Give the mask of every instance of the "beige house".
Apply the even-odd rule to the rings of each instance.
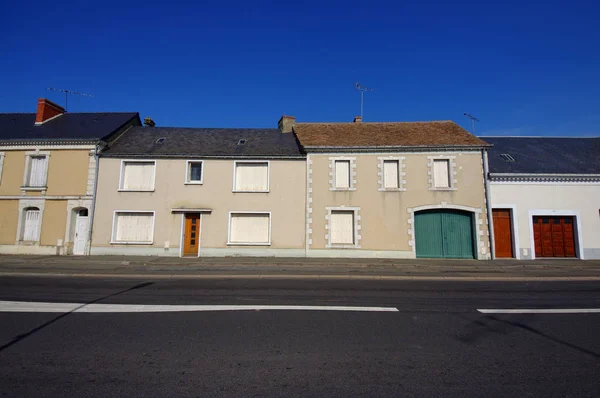
[[[484,168],[487,144],[451,121],[408,123],[362,123],[358,117],[353,123],[296,123],[293,117],[283,117],[282,131],[293,131],[306,154],[306,190],[305,229],[306,255],[321,257],[460,258],[490,259],[490,242],[488,230]]]
[[[132,129],[101,155],[95,216],[97,221],[93,229],[92,254],[124,254],[182,256],[305,256],[305,221],[306,173],[305,160],[292,133],[284,134],[276,129],[218,129],[138,127]]]
[[[39,99],[36,113],[0,113],[0,253],[19,254],[85,254],[89,248],[89,223],[93,205],[96,171],[96,154],[107,143],[115,139],[132,125],[140,125],[138,113],[66,113],[62,107],[45,99]]]

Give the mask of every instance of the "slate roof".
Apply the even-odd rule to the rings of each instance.
[[[452,121],[434,121],[430,122],[403,122],[381,123],[295,123],[294,129],[299,141],[304,148],[317,147],[383,147],[387,146],[404,147],[449,147],[458,146],[462,147],[469,146],[481,147],[487,144]]]
[[[479,137],[493,145],[489,152],[488,157],[490,173],[544,174],[600,174],[600,138],[566,138],[544,137]],[[514,162],[506,162],[500,154],[508,154],[514,158]]]
[[[128,113],[66,113],[54,119],[48,121],[38,126],[35,125],[36,113],[0,113],[0,142],[6,142],[11,143],[29,141],[98,141],[109,135],[135,118],[139,119],[139,114],[134,112]]]
[[[113,157],[248,157],[284,157],[299,158],[303,157],[294,135],[290,133],[283,134],[277,129],[223,128],[185,128],[163,127],[134,127],[115,142],[102,156]],[[164,143],[156,143],[161,138],[165,138]],[[242,146],[237,143],[241,140],[246,140]]]

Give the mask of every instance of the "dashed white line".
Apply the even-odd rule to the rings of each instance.
[[[0,301],[0,312],[11,312],[64,313],[70,312],[81,313],[133,313],[156,312],[190,312],[213,311],[246,311],[291,310],[316,311],[336,311],[359,312],[398,312],[398,309],[394,307],[371,307],[349,306],[315,306],[293,305],[153,305],[131,304],[101,304],[67,303],[33,302],[5,301]]]
[[[569,309],[478,309],[477,311],[484,314],[573,314],[596,313],[600,313],[600,308],[573,308]]]

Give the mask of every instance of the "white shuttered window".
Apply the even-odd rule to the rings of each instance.
[[[150,212],[118,212],[115,216],[115,220],[113,242],[140,243],[152,243],[153,239],[153,230],[154,214]]]
[[[355,244],[354,227],[354,211],[332,211],[330,221],[330,234],[331,232],[330,240],[331,244]]]
[[[335,188],[343,189],[346,188],[350,188],[350,160],[335,160]]]
[[[270,224],[270,215],[267,213],[253,213],[249,214],[243,213],[232,213],[230,221],[230,236],[229,243],[250,244],[270,244],[270,236],[269,232]]]
[[[155,162],[151,161],[147,162],[123,162],[123,166],[121,182],[121,189],[125,190],[146,191],[150,191],[154,190]]]
[[[38,241],[39,237],[40,224],[41,220],[41,214],[40,209],[35,208],[25,210],[24,224],[23,235],[23,241]]]
[[[395,189],[399,188],[399,160],[385,160],[383,164],[384,168],[384,188],[389,189]]]
[[[30,187],[42,187],[46,186],[47,163],[48,159],[46,156],[30,156],[30,163],[28,185]]]
[[[434,186],[437,188],[450,188],[449,174],[450,176],[449,169],[449,159],[435,159],[434,162]]]
[[[235,186],[234,190],[239,191],[268,191],[268,177],[269,171],[267,162],[252,163],[235,162]]]

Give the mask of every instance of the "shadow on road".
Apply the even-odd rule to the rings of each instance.
[[[518,328],[534,334],[541,337],[591,356],[600,360],[600,354],[556,337],[551,336],[524,323],[525,318],[520,317],[512,320],[504,320],[491,315],[486,315],[483,320],[474,320],[462,318],[467,321],[470,321],[470,325],[474,325],[479,328],[472,330],[467,334],[458,336],[457,339],[464,343],[470,343],[476,341],[484,334],[491,332],[498,334],[504,335],[508,334],[511,328]],[[486,329],[485,331],[480,328]]]
[[[34,334],[52,324],[76,311],[88,305],[96,303],[103,300],[123,294],[128,292],[134,290],[146,287],[155,283],[153,282],[144,282],[129,288],[97,299],[86,303],[81,305],[70,311],[62,314],[43,324],[37,327],[26,333],[16,336],[13,340],[6,344],[0,346],[0,352],[1,352],[26,338]]]

